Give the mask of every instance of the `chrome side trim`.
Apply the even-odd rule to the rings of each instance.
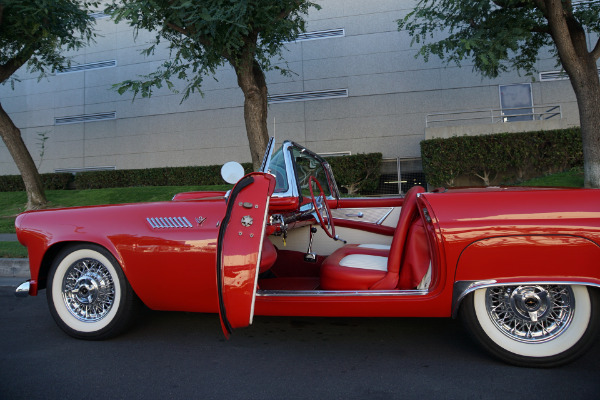
[[[30,283],[31,282],[27,281],[19,285],[15,291],[15,296],[18,297],[29,297]]]
[[[343,291],[310,290],[303,291],[292,290],[257,290],[257,296],[262,297],[381,297],[390,296],[394,297],[417,296],[423,296],[428,294],[429,290],[385,290],[381,291],[371,290]]]
[[[600,288],[600,284],[590,283],[591,282],[571,281],[525,281],[517,282],[499,283],[495,280],[485,280],[481,281],[458,281],[454,283],[452,306],[452,319],[457,317],[459,307],[463,299],[468,295],[476,290],[486,288],[498,286],[509,286],[532,285],[573,285],[588,286]]]

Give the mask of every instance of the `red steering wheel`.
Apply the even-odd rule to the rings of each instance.
[[[324,192],[319,182],[315,177],[311,175],[309,179],[309,186],[311,197],[311,201],[313,205],[319,223],[321,227],[327,235],[331,238],[335,238],[335,228],[332,217],[330,208],[325,197]],[[313,181],[319,191],[318,196],[315,196],[313,190]],[[324,209],[325,213],[321,214],[320,209]],[[325,222],[323,216],[327,216],[326,217],[327,222]],[[321,200],[317,200],[318,197]]]

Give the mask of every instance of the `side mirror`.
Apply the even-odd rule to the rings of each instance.
[[[221,169],[221,175],[226,182],[230,184],[234,184],[238,182],[244,175],[244,170],[243,166],[239,163],[234,161],[231,161],[224,164]]]

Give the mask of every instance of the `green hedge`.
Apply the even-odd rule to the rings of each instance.
[[[216,185],[224,183],[220,173],[221,165],[213,165],[209,166],[177,167],[82,172],[74,175],[68,173],[54,174],[41,174],[45,189],[65,189],[69,188],[82,189],[93,189],[123,187],[148,186]],[[338,157],[329,157],[328,161],[332,168],[338,185],[347,189],[350,194],[356,193],[360,191],[374,191],[377,187],[380,173],[381,153],[372,153]],[[24,187],[20,174],[10,176],[0,176],[0,191],[24,191]],[[245,173],[252,172],[252,163],[243,163]]]
[[[200,185],[215,185],[224,183],[220,173],[221,165],[212,165],[210,166],[172,167],[141,169],[84,172],[76,174],[74,180],[74,187],[77,189],[92,189],[122,187],[157,186],[177,186]],[[243,166],[246,172],[252,171],[252,163],[244,163]]]
[[[459,178],[476,177],[485,185],[518,181],[534,176],[566,170],[583,164],[583,151],[579,127],[564,130],[542,131],[454,137],[445,139],[429,139],[421,142],[421,151],[424,171],[428,183],[435,186],[455,186]]]
[[[359,154],[348,156],[328,157],[327,160],[331,167],[337,184],[340,188],[345,188],[349,194],[355,194],[361,192],[374,192],[378,187],[381,167],[382,153],[369,153],[367,154]]]
[[[70,183],[73,179],[72,173],[49,173],[47,174],[41,174],[42,184],[46,190],[64,190],[68,188]],[[0,176],[0,192],[24,191],[25,187],[22,179],[20,175],[7,175],[5,176]]]

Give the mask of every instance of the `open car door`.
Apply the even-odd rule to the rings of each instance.
[[[248,326],[252,323],[263,240],[269,240],[264,237],[270,197],[275,189],[275,178],[269,174],[256,172],[247,175],[238,182],[231,191],[227,203],[226,213],[220,225],[217,249],[217,279],[221,325],[227,338],[235,328]]]

